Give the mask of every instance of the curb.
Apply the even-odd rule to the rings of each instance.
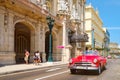
[[[51,64],[47,63],[46,64],[42,64],[42,66],[30,68],[28,69],[22,69],[22,68],[17,70],[5,72],[2,72],[1,71],[0,76],[12,73],[25,72],[25,71],[34,70],[47,67],[51,67],[54,66],[68,64],[66,63],[51,63],[53,64],[49,63]],[[45,65],[48,64],[50,65]],[[35,66],[37,66],[36,64]]]

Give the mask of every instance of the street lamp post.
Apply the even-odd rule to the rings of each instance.
[[[108,54],[107,51],[107,47],[106,43],[107,41],[107,37],[105,35],[104,42],[104,53],[106,53],[105,56],[109,55]]]
[[[104,46],[102,42],[102,56],[104,56]]]
[[[95,42],[94,33],[94,29],[92,29],[92,49],[95,49]]]
[[[53,61],[52,54],[52,29],[54,25],[54,19],[49,16],[46,17],[46,18],[49,29],[50,34],[49,35],[49,51],[48,62],[52,62]]]
[[[94,37],[94,51],[95,49],[96,41]]]

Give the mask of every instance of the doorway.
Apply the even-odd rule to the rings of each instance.
[[[16,58],[16,63],[24,63],[24,50],[27,49],[30,53],[30,30],[27,26],[22,23],[17,23],[15,26],[15,49],[14,47],[16,55],[15,60]]]

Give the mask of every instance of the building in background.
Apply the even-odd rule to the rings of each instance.
[[[105,28],[103,28],[103,29],[105,33],[104,36],[105,34],[104,41],[103,39],[104,43],[103,48],[104,52],[104,56],[108,56],[109,55],[110,47],[109,49],[110,39],[110,35],[109,31]]]
[[[89,37],[89,41],[86,43],[86,47],[93,49],[96,49],[100,51],[101,55],[106,55],[107,54],[104,50],[104,48],[108,48],[109,41],[110,35],[109,37],[109,32],[105,29],[103,27],[103,23],[99,16],[98,10],[96,10],[92,7],[91,3],[90,5],[86,5],[85,12],[85,29]]]
[[[120,59],[120,49],[118,44],[114,42],[111,42],[109,45],[110,51],[109,52],[113,59],[114,58],[118,58],[119,57]]]

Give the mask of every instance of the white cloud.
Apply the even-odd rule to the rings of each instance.
[[[120,27],[107,27],[108,30],[120,30]]]

